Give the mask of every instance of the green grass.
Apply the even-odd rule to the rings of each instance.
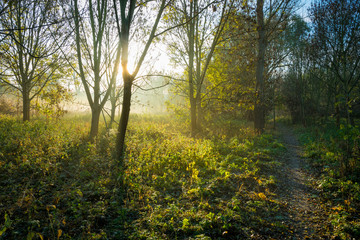
[[[243,239],[254,237],[277,238],[288,234],[289,228],[281,220],[282,204],[275,201],[273,191],[277,183],[275,177],[271,175],[280,165],[276,158],[285,148],[270,135],[256,136],[245,123],[235,122],[215,123],[225,131],[207,131],[206,136],[193,139],[189,137],[188,125],[168,116],[154,116],[132,115],[127,138],[126,156],[124,173],[119,171],[113,158],[116,135],[102,133],[95,144],[87,143],[87,137],[89,126],[84,117],[52,121],[36,120],[24,124],[10,117],[0,116],[0,185],[2,190],[0,194],[0,235],[6,239],[112,239]]]

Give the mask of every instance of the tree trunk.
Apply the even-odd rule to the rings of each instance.
[[[24,90],[23,93],[23,121],[26,122],[24,121],[29,121],[30,119],[30,99],[29,92],[26,90]]]
[[[132,92],[131,92],[134,79],[139,71],[141,65],[145,58],[146,54],[149,49],[151,43],[155,36],[156,29],[160,20],[162,13],[165,8],[166,1],[162,0],[161,6],[152,29],[149,39],[146,44],[145,48],[139,60],[135,69],[131,75],[127,69],[128,61],[129,33],[132,20],[137,1],[135,0],[130,0],[129,4],[129,8],[127,8],[127,1],[120,1],[121,19],[121,31],[119,24],[117,25],[120,36],[121,45],[122,49],[121,62],[123,74],[123,78],[124,84],[122,108],[116,143],[117,156],[119,167],[124,168],[124,160],[123,162],[125,147],[125,139],[126,131],[129,119]],[[115,13],[117,21],[119,21],[118,13],[115,6]]]
[[[115,83],[111,85],[111,90],[109,98],[110,100],[111,105],[110,116],[110,122],[108,128],[109,129],[111,129],[115,120],[116,109],[117,105],[117,96],[116,85]]]
[[[260,134],[264,132],[264,124],[263,107],[261,102],[261,98],[258,98],[257,102],[255,103],[254,110],[254,127],[256,132]]]
[[[132,93],[131,91],[133,78],[132,77],[128,72],[124,72],[123,74],[124,84],[123,105],[121,113],[120,122],[118,128],[118,132],[116,144],[117,154],[120,167],[121,166],[123,166],[123,160],[125,148],[125,141],[126,131],[128,123],[130,111],[131,101],[131,97]]]
[[[90,133],[90,140],[93,141],[94,141],[98,133],[99,127],[99,123],[101,111],[101,108],[99,107],[93,107],[92,110],[91,126]]]
[[[258,28],[257,27],[258,35],[258,55],[256,71],[256,99],[254,109],[254,125],[255,131],[259,133],[263,133],[265,126],[265,120],[264,97],[264,69],[265,59],[264,61],[266,46],[266,41],[264,21],[263,12],[263,8],[264,0],[257,0],[257,11],[256,9],[257,14]]]
[[[196,103],[195,98],[190,96],[190,109],[191,125],[191,136],[194,137],[195,137],[197,130],[197,120],[196,122],[197,117]],[[190,85],[190,89],[192,88]],[[194,91],[189,91],[192,92]]]
[[[111,99],[111,109],[110,118],[109,129],[111,129],[113,124],[115,120],[116,106],[116,97],[115,100],[112,98]]]
[[[337,128],[340,128],[340,122],[341,118],[340,113],[340,99],[338,99],[337,93],[338,95],[338,90],[335,95],[334,107],[336,118],[336,124]]]
[[[276,109],[275,94],[275,85],[274,83],[273,90],[273,128],[276,129]]]
[[[188,52],[189,56],[189,67],[188,71],[189,91],[190,106],[191,128],[191,134],[193,138],[196,134],[197,128],[196,118],[197,120],[196,113],[197,113],[196,108],[196,100],[194,96],[194,53],[195,41],[194,43],[195,38],[194,33],[195,35],[195,19],[192,19],[189,24],[189,30],[188,34],[189,42],[189,48]],[[196,0],[195,2],[191,2],[190,7],[190,18],[194,18],[194,6],[197,2]]]
[[[196,106],[197,104],[196,108],[197,114],[196,118],[197,116],[196,123],[197,131],[200,132],[202,131],[201,124],[203,121],[203,115],[202,111],[200,95],[200,91],[199,91],[196,98]]]

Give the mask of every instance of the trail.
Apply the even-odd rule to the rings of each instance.
[[[284,156],[284,164],[278,176],[279,184],[277,191],[278,200],[284,204],[285,208],[285,218],[284,222],[291,228],[292,236],[287,236],[286,239],[325,239],[325,237],[321,237],[321,233],[324,229],[323,223],[325,222],[324,215],[321,208],[321,205],[317,190],[313,187],[314,178],[305,170],[306,164],[305,160],[301,157],[302,153],[302,149],[291,129],[285,126],[279,126],[279,131],[287,151]]]

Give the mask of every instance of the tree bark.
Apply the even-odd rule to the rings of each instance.
[[[118,128],[118,132],[116,144],[117,154],[120,166],[124,165],[123,164],[123,160],[125,148],[125,141],[126,131],[128,123],[130,111],[131,102],[131,98],[132,92],[131,92],[133,80],[133,77],[127,72],[123,72],[124,86],[123,102],[122,107],[120,122]]]
[[[188,17],[192,18],[189,24],[189,30],[188,34],[189,42],[189,47],[188,51],[189,57],[189,66],[188,73],[189,91],[190,108],[191,128],[191,136],[193,137],[195,136],[197,131],[196,114],[197,113],[196,108],[196,100],[194,96],[194,87],[195,89],[194,82],[194,63],[195,33],[195,27],[194,8],[195,4],[197,4],[197,1],[192,1],[190,4],[190,16]]]
[[[23,121],[26,122],[24,121],[29,121],[30,119],[30,99],[29,92],[27,91],[23,91]]]
[[[115,99],[111,98],[111,109],[110,118],[109,129],[111,129],[113,124],[115,120],[116,108],[116,97]]]
[[[190,110],[191,126],[191,136],[194,137],[195,137],[197,130],[197,114],[195,98],[191,97],[190,98]],[[189,91],[192,92],[194,91]],[[190,88],[192,88],[191,86]]]
[[[197,114],[196,118],[197,116],[196,122],[197,126],[195,127],[197,127],[197,131],[200,132],[202,131],[202,127],[201,124],[203,121],[203,115],[201,103],[201,92],[200,90],[197,94],[196,99],[196,106],[197,104],[196,108]]]
[[[97,107],[96,107],[92,108],[91,128],[90,131],[90,140],[93,141],[94,141],[97,135],[98,135],[99,125],[100,116],[101,112],[101,108]]]

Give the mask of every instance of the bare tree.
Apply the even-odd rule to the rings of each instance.
[[[100,115],[103,108],[110,95],[112,87],[114,87],[119,68],[121,52],[121,45],[118,39],[112,40],[117,43],[115,53],[109,48],[103,47],[106,43],[104,36],[114,19],[111,19],[112,13],[112,9],[108,0],[100,0],[95,3],[91,0],[87,1],[81,8],[79,6],[80,0],[72,0],[72,10],[75,34],[77,61],[77,66],[78,70],[76,71],[79,76],[84,87],[85,91],[92,113],[90,135],[91,141],[98,135]],[[106,84],[104,74],[111,68],[110,80],[109,84]]]
[[[312,43],[312,53],[317,65],[323,67],[328,72],[329,80],[333,79],[332,90],[336,99],[333,101],[338,117],[338,125],[340,125],[340,109],[344,112],[343,116],[347,121],[348,124],[353,124],[352,114],[352,105],[360,98],[354,89],[359,86],[360,80],[360,1],[351,0],[325,0],[315,2],[310,9],[312,19],[314,28],[314,35]]]
[[[161,33],[156,33],[162,14],[167,5],[172,1],[168,0],[161,0],[158,5],[155,3],[145,3],[134,0],[114,0],[114,6],[118,29],[118,33],[120,37],[122,50],[121,58],[122,74],[124,84],[123,93],[123,97],[121,114],[116,143],[117,155],[120,165],[122,165],[123,161],[126,131],[129,119],[133,83],[144,61],[150,47],[153,41]],[[136,64],[134,71],[130,74],[128,67],[130,34],[132,30],[136,7],[141,8],[148,4],[152,4],[152,8],[157,6],[156,16],[153,23],[150,34],[140,55],[140,57]]]
[[[184,66],[184,70],[187,74],[187,82],[188,86],[186,90],[190,104],[191,133],[193,137],[201,129],[202,109],[201,105],[204,94],[204,85],[206,78],[206,73],[213,56],[216,47],[219,43],[221,35],[223,31],[234,1],[213,1],[201,0],[187,1],[184,0],[174,3],[169,14],[169,22],[173,25],[183,22],[187,23],[171,32],[172,40],[169,41],[169,47],[173,55],[173,60],[179,65]]]
[[[108,60],[107,61],[108,66],[105,74],[107,87],[108,86],[111,88],[109,97],[110,105],[110,114],[104,107],[103,111],[105,111],[107,115],[110,115],[110,121],[108,125],[107,126],[108,129],[111,129],[115,120],[116,108],[119,106],[120,102],[120,98],[122,95],[123,88],[123,84],[117,81],[119,79],[119,75],[113,82],[112,79],[112,68],[113,61],[112,63],[113,56],[116,52],[117,47],[118,43],[114,44],[114,32],[112,32],[112,29],[108,28],[105,33],[105,45],[106,51],[111,53],[107,55]],[[117,34],[117,30],[115,28],[115,34]]]
[[[62,26],[53,23],[57,21],[59,12],[57,10],[57,1],[15,1],[6,6],[6,10],[2,9],[1,16],[1,22],[2,32],[7,36],[1,39],[0,52],[1,56],[0,69],[0,81],[10,87],[21,93],[23,105],[23,121],[30,120],[30,103],[51,81],[55,81],[55,73],[60,66],[61,68],[61,62],[59,56],[56,52],[58,49],[55,41],[61,40],[60,30]]]

